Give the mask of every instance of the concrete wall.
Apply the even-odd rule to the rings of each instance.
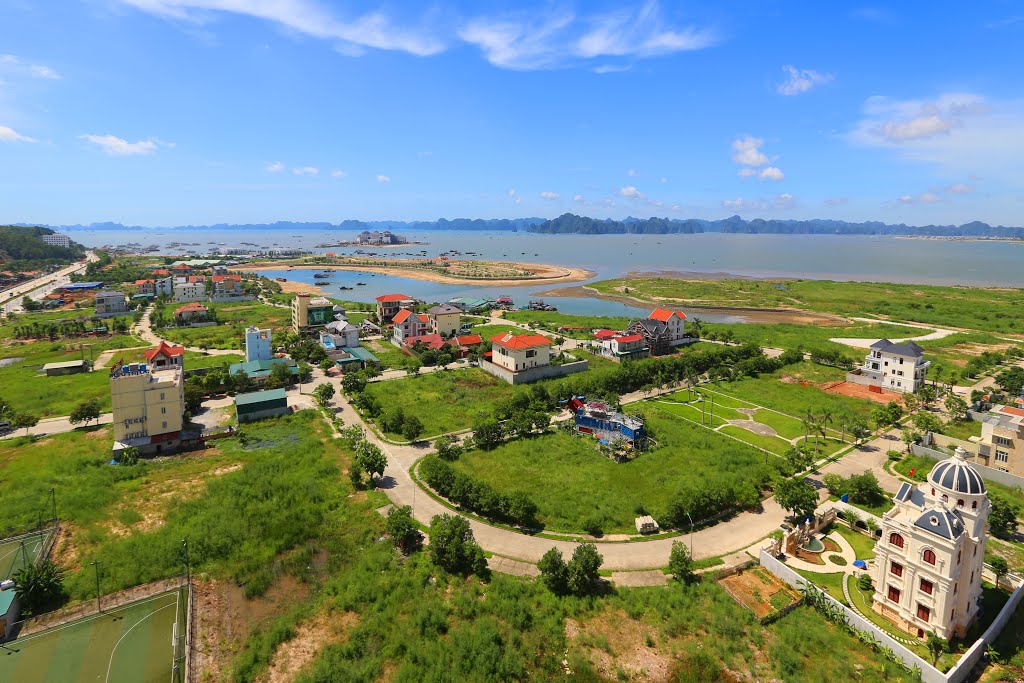
[[[577,361],[556,366],[550,365],[533,368],[517,372],[512,372],[500,366],[485,360],[480,360],[480,367],[485,371],[513,385],[522,384],[548,378],[563,376],[586,370],[589,364],[586,360]]]
[[[1008,486],[1018,488],[1024,488],[1024,477],[1019,476],[980,464],[976,462],[970,462],[971,466],[977,470],[984,479],[993,481]],[[916,444],[911,449],[913,454],[921,456],[926,456],[938,461],[948,459],[950,454],[923,446]]]
[[[240,424],[251,422],[272,417],[290,414],[291,410],[287,405],[280,407],[276,407],[247,414],[238,414],[236,409],[236,416]]]

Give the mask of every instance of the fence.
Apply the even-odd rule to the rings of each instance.
[[[1015,475],[975,462],[969,464],[985,479],[1013,488],[1024,488],[1024,477]],[[912,454],[916,455],[928,457],[935,460],[945,460],[952,456],[948,453],[917,444],[911,447]]]
[[[588,368],[589,364],[587,360],[581,360],[560,365],[548,365],[531,368],[514,372],[485,360],[480,360],[480,367],[485,371],[513,385],[527,383],[541,379],[557,377],[584,371]]]
[[[1020,584],[1013,593],[993,622],[985,632],[961,657],[953,668],[943,673],[901,644],[880,628],[823,591],[824,598],[841,609],[846,619],[853,627],[874,637],[910,669],[920,669],[922,683],[962,683],[984,655],[987,646],[996,639],[1011,617],[1024,596],[1024,584]],[[790,585],[798,589],[813,583],[798,574],[779,560],[762,550],[759,558],[763,567]]]

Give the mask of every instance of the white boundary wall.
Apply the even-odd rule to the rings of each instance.
[[[1000,613],[986,631],[960,659],[954,667],[945,673],[939,671],[929,663],[895,640],[877,626],[854,612],[828,594],[823,592],[825,598],[841,608],[848,621],[857,629],[871,634],[885,647],[889,649],[912,670],[916,666],[921,672],[921,680],[925,683],[962,683],[984,654],[987,644],[991,644],[998,636],[1009,620],[1024,596],[1024,584],[1021,584],[1013,593]],[[782,562],[761,549],[759,559],[762,566],[788,584],[798,589],[811,583]]]

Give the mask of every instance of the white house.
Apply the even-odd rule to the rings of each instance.
[[[41,235],[41,239],[48,245],[58,247],[69,248],[71,240],[68,235],[60,233],[55,233],[51,234],[47,234]]]
[[[601,339],[600,346],[602,355],[616,360],[631,359],[629,360],[644,358],[650,356],[650,349],[643,335],[639,334],[618,334],[612,337]]]
[[[491,362],[500,367],[513,372],[518,372],[532,368],[550,365],[550,352],[551,340],[544,336],[527,334],[515,335],[509,332],[491,337],[492,347],[492,357]]]
[[[204,282],[182,282],[174,284],[173,291],[174,300],[179,303],[197,301],[202,300],[206,298],[206,287]]]
[[[627,333],[631,335],[637,334],[642,335],[652,354],[659,355],[672,352],[672,348],[694,340],[686,338],[685,327],[686,316],[683,312],[659,308],[652,311],[646,319],[634,321],[629,325]]]
[[[965,452],[958,448],[954,457],[935,464],[925,482],[916,486],[904,482],[894,499],[895,506],[882,517],[882,537],[876,545],[874,607],[881,614],[902,629],[921,639],[933,632],[943,638],[964,637],[978,616],[982,597],[982,571],[989,528],[988,519],[991,508],[983,478],[964,459]]]
[[[272,357],[272,331],[270,328],[264,329],[257,328],[256,326],[249,326],[245,332],[245,348],[246,362],[265,360],[270,360]]]
[[[882,339],[872,344],[862,366],[847,375],[847,381],[859,384],[879,387],[884,390],[905,393],[915,393],[924,383],[930,362],[924,359],[924,349],[913,342],[898,344],[886,339]]]
[[[360,345],[360,329],[346,320],[336,320],[326,325],[321,337],[326,334],[332,337],[332,342],[335,346],[346,347],[355,347]]]
[[[95,296],[95,316],[101,318],[127,314],[128,310],[125,296],[123,292],[110,290],[97,292]]]
[[[417,314],[406,308],[402,308],[394,317],[392,321],[394,325],[392,337],[392,342],[401,347],[406,338],[420,336],[427,333],[429,329],[429,317],[425,314]]]
[[[154,292],[156,296],[174,297],[174,276],[168,276],[154,280]]]

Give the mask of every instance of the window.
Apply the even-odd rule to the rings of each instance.
[[[162,427],[165,428],[167,427],[167,422],[165,421],[162,422]]]
[[[941,498],[942,502],[944,503],[948,503],[949,499],[948,495],[947,494],[943,494]]]
[[[165,394],[166,393],[162,392],[160,394],[160,400],[165,400]]]
[[[934,496],[936,492],[934,487],[932,487],[931,490],[931,495]]]
[[[963,508],[965,507],[965,503],[963,499],[958,499],[957,503],[957,507],[959,508]]]
[[[1005,463],[1008,462],[1008,451],[998,450],[998,448],[995,452],[995,457],[996,461]]]
[[[903,566],[896,562],[891,562],[890,571],[894,576],[901,577],[903,574]]]
[[[993,444],[1001,446],[1006,446],[1008,447],[1012,445],[1012,440],[1008,438],[1000,436],[993,435]]]
[[[976,510],[978,506],[978,501],[976,500],[972,502],[972,510]]]
[[[894,587],[890,586],[888,589],[888,599],[893,602],[898,603],[900,602],[901,591]]]
[[[901,548],[903,548],[905,543],[903,538],[900,534],[896,533],[891,533],[889,541],[891,545]]]
[[[962,550],[960,550],[959,552],[958,550],[957,563],[959,564],[961,561],[962,554]]]
[[[532,358],[536,356],[537,354],[538,353],[534,350],[527,350],[526,355],[527,358]]]
[[[161,407],[161,414],[166,414],[166,407]]]
[[[917,607],[917,618],[924,621],[929,621],[930,617],[930,608],[924,605],[918,604]]]
[[[934,586],[932,582],[928,580],[922,578],[920,581],[920,589],[924,594],[932,595]]]
[[[932,565],[936,564],[936,556],[933,550],[929,549],[926,549],[923,554],[923,561]]]

